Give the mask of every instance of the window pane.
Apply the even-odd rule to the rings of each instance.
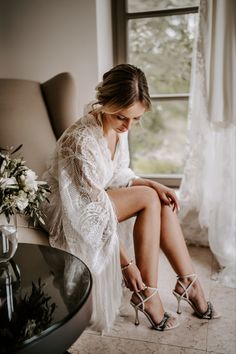
[[[197,6],[199,5],[199,0],[127,0],[127,6],[128,12],[136,12],[149,11],[162,10],[164,9],[184,7]]]
[[[148,80],[151,94],[164,93],[184,93],[189,92],[189,87],[191,67],[192,52],[195,24],[197,14],[187,14],[183,15],[156,18],[134,19],[128,21],[128,62],[138,66],[144,70]]]
[[[130,133],[130,146],[132,166],[136,173],[141,174],[179,174],[183,173],[183,169],[186,146],[187,120],[188,101],[172,100],[170,101],[154,102],[152,108],[152,112],[146,112],[142,118],[141,125],[134,126]]]

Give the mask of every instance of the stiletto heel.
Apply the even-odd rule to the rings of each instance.
[[[134,308],[136,313],[135,320],[135,324],[136,326],[139,325],[140,321],[139,323],[138,309],[136,308]]]
[[[178,321],[175,325],[170,325],[169,319],[173,318],[176,319],[176,317],[170,315],[169,313],[165,312],[163,318],[160,323],[155,323],[150,314],[146,311],[145,310],[145,302],[146,302],[157,293],[158,289],[156,288],[146,287],[143,291],[139,293],[135,293],[140,300],[139,304],[135,304],[131,299],[130,303],[134,309],[135,311],[135,325],[139,325],[139,316],[138,311],[140,311],[144,314],[151,324],[153,329],[160,331],[170,330],[171,329],[175,328],[179,325]],[[144,293],[145,289],[146,290],[148,289],[153,291],[151,295],[146,297]]]
[[[191,306],[198,317],[204,319],[215,319],[220,317],[220,315],[216,313],[211,302],[208,301],[207,304],[208,305],[207,310],[203,313],[200,311],[191,299],[189,299],[189,292],[191,288],[196,281],[197,279],[197,275],[195,274],[188,274],[190,275],[178,276],[177,277],[177,284],[179,284],[183,289],[184,290],[182,294],[180,294],[174,290],[173,291],[173,295],[176,297],[177,301],[177,313],[181,315],[180,303],[182,300],[185,301]],[[187,287],[182,283],[180,279],[184,279],[192,277],[193,279],[187,286]]]
[[[181,303],[180,305],[181,299],[181,297],[178,297],[177,299],[178,303],[177,308],[177,313],[180,314],[182,313],[181,308]]]

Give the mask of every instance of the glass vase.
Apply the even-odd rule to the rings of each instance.
[[[21,283],[20,272],[19,268],[12,258],[9,262],[4,262],[0,263],[0,326],[1,328],[5,327],[6,329],[5,334],[9,336],[9,332],[7,331],[8,325],[10,330],[10,323],[9,323],[12,319],[15,308],[17,305],[16,301],[17,301],[20,294],[20,287]],[[0,336],[4,338],[3,331]]]
[[[17,219],[16,214],[11,215],[7,218],[4,214],[1,214],[0,217],[0,263],[2,262],[6,262],[11,259],[14,255],[17,249],[18,244],[17,231]]]

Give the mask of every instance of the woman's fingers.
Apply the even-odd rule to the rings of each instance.
[[[131,290],[132,291],[137,292],[137,293],[145,289],[146,285],[145,287],[145,284],[142,282],[138,284],[134,284],[134,285]]]
[[[143,279],[140,279],[137,284],[137,292],[139,292],[145,289],[146,286],[145,285],[142,280]]]
[[[165,192],[163,192],[159,195],[160,197],[160,198],[165,205],[170,205],[171,203],[171,201],[168,197]]]
[[[177,212],[180,208],[178,199],[174,191],[172,191],[167,194],[167,195],[169,199],[171,205],[172,204],[173,206],[173,210],[174,212],[176,208]]]
[[[145,285],[142,280],[141,276],[139,274],[137,278],[133,280],[132,287],[132,291],[137,292],[139,292],[144,289]]]
[[[125,283],[126,287],[130,290],[136,292],[138,292],[144,289],[145,288],[145,284],[143,283],[141,275],[139,270],[135,264],[131,264],[133,265],[129,267],[123,272],[123,276]]]
[[[165,189],[158,193],[160,198],[162,202],[166,205],[172,206],[172,210],[174,211],[177,210],[178,212],[179,208],[179,204],[178,199],[175,193],[175,191],[168,188],[163,188]]]

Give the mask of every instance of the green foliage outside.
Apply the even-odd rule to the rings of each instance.
[[[156,174],[157,172],[160,174],[166,174],[166,172],[175,174],[183,172],[182,171],[181,166],[173,162],[169,161],[159,161],[155,159],[154,160],[142,158],[138,158],[140,159],[134,159],[133,162],[133,168],[137,171],[141,172],[145,174]]]
[[[153,103],[153,107],[152,112],[148,112],[143,115],[140,125],[135,126],[131,131],[130,136],[130,144],[132,160],[132,166],[136,172],[140,174],[144,173],[147,174],[151,173],[162,174],[177,174],[182,173],[186,151],[187,133],[187,116],[188,102],[184,101],[174,101],[166,102]]]
[[[128,20],[128,61],[133,64],[143,69],[147,78],[151,95],[160,94],[169,94],[188,93],[190,88],[191,65],[196,14],[187,14],[183,15],[179,15]],[[154,102],[152,111],[145,114],[143,118],[142,127],[133,129],[130,136],[130,141],[132,156],[132,165],[137,173],[160,173],[169,174],[181,173],[183,170],[186,147],[188,104],[186,100],[173,100]],[[135,11],[156,10],[158,5],[158,9],[168,7],[191,6],[195,6],[198,1],[182,0],[181,1],[171,0],[155,1],[153,0],[141,1],[132,0],[128,1],[130,11]]]
[[[189,81],[191,69],[192,49],[192,42],[191,33],[188,27],[192,25],[190,18],[195,15],[180,15],[178,16],[171,16],[158,18],[136,19],[129,21],[129,61],[133,64],[141,67],[144,71],[147,77],[151,94],[170,93],[185,93],[189,92]]]

